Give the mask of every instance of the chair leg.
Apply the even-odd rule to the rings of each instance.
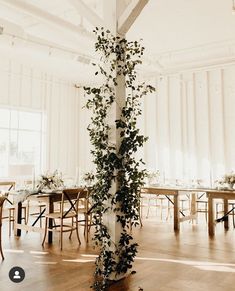
[[[73,231],[74,221],[74,217],[72,217],[72,227],[69,237],[69,239],[71,239]]]
[[[40,215],[44,210],[45,208],[45,205],[40,205],[39,208]],[[43,214],[40,218],[40,227],[42,227],[42,222],[44,217]]]
[[[138,212],[139,216],[139,220],[141,228],[143,226],[142,217],[142,213],[143,215],[142,210],[142,204],[140,200],[139,205]]]
[[[25,217],[27,217],[25,219],[26,223],[24,224],[28,224],[29,218],[29,214],[30,202],[28,199],[27,204],[25,212],[26,211]]]
[[[84,232],[83,230],[84,237],[86,234],[86,226],[87,216],[85,212],[84,214]]]
[[[4,257],[2,249],[1,236],[1,224],[0,227],[0,251],[2,258],[3,261],[4,259]]]
[[[88,225],[88,221],[89,217],[88,219],[88,214],[85,214],[85,228],[84,229],[86,233],[85,235],[86,237],[86,241],[88,244],[88,231],[89,233]]]
[[[216,203],[216,218],[217,220],[220,210],[220,204],[218,203]],[[223,210],[223,206],[221,209]]]
[[[44,237],[42,242],[42,246],[44,247],[44,243],[45,243],[46,236],[48,229],[48,219],[46,216],[45,223],[45,228]]]
[[[24,212],[24,216],[25,226],[27,223],[27,212],[26,208],[23,208]]]
[[[158,210],[157,209],[158,203],[157,202],[157,198],[155,199],[154,197],[155,203],[156,213],[156,217],[158,214]]]
[[[89,219],[90,223],[88,228],[88,232],[90,232],[91,226],[93,225],[91,225],[93,220],[92,215],[91,213],[90,215],[90,219],[89,217],[90,221]]]
[[[171,214],[170,203],[168,199],[167,204],[167,213],[166,220],[167,222],[170,216],[171,218]]]
[[[79,242],[79,246],[81,243],[78,230],[78,221],[76,216],[75,220],[76,218],[76,234]]]
[[[41,216],[39,220],[40,228],[42,227],[42,218]],[[39,206],[39,211],[41,215],[42,212],[42,208],[43,207]]]
[[[233,226],[235,229],[235,216],[234,209],[235,205],[233,203],[232,205],[233,209],[232,213],[233,221]]]
[[[8,213],[9,221],[9,236],[11,236],[11,229],[14,228],[15,213],[14,209],[9,209],[8,211],[9,215]]]
[[[148,199],[148,207],[146,217],[147,219],[149,215],[150,205],[150,196]]]
[[[11,235],[11,211],[9,208],[8,213],[8,219],[9,219],[8,223],[9,233],[9,238]]]
[[[28,214],[28,207],[27,205],[24,209],[23,207],[24,214],[23,218],[24,218],[25,225],[27,225],[28,221],[27,212]],[[28,233],[28,230],[25,232]]]
[[[63,244],[63,219],[61,219],[60,232],[60,249],[62,252]]]
[[[3,261],[5,259],[3,254],[2,247],[3,246],[0,246],[0,250],[2,258]]]

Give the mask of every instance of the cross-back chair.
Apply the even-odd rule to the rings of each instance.
[[[4,260],[4,257],[2,249],[2,217],[3,205],[6,199],[6,197],[0,196],[0,251],[2,259]]]
[[[7,219],[8,219],[9,223],[9,236],[11,236],[11,230],[14,226],[15,218],[15,207],[12,202],[8,197],[8,195],[5,196],[7,196],[6,200],[7,204],[6,208],[8,211],[8,216],[5,216],[2,218]],[[5,194],[9,194],[10,191],[15,189],[15,185],[16,185],[15,181],[1,181],[0,184],[0,189],[6,191],[4,192],[8,192]],[[23,218],[26,224],[28,220],[28,218],[27,212],[28,206],[23,205],[25,206],[22,207],[23,215],[22,220]]]
[[[60,248],[62,251],[63,245],[63,233],[66,232],[70,232],[70,234],[69,238],[71,238],[72,232],[75,231],[76,233],[79,244],[81,244],[80,237],[79,239],[78,224],[78,207],[80,196],[82,196],[84,192],[84,188],[78,188],[74,189],[67,189],[63,190],[61,198],[61,205],[60,209],[52,212],[45,215],[45,228],[44,237],[42,242],[42,246],[44,246],[45,241],[47,232],[50,231],[56,231],[60,233]],[[48,221],[49,219],[53,219],[55,221],[54,225],[50,228],[48,228]],[[71,220],[71,224],[67,224],[69,218]]]
[[[27,200],[27,218],[26,220],[28,223],[30,215],[31,216],[35,216],[40,218],[39,219],[40,227],[42,227],[42,218],[44,218],[44,216],[39,214],[45,212],[46,206],[46,204],[42,202],[37,199],[38,200],[33,201]],[[25,180],[24,183],[26,187],[29,187],[29,189],[33,189],[34,187],[34,182],[31,180]],[[33,211],[35,212],[31,212],[31,209],[35,210]]]
[[[92,223],[93,210],[95,206],[96,205],[91,205],[90,197],[91,195],[91,191],[90,189],[86,189],[81,193],[79,201],[78,214],[78,224],[84,226],[84,234],[86,242],[88,242],[89,238],[89,233],[91,226],[95,225]],[[84,217],[81,218],[80,215]]]

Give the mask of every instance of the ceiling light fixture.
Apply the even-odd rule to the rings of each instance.
[[[12,48],[15,44],[15,36],[12,36],[11,43]]]
[[[49,50],[48,52],[49,58],[52,54],[52,47],[49,47]]]
[[[235,0],[232,0],[232,14],[235,14]]]
[[[50,45],[45,43],[42,42],[44,41],[33,39],[35,38],[25,38],[20,36],[14,35],[5,31],[4,26],[3,28],[0,24],[0,35],[5,35],[9,41],[9,45],[13,47],[17,44],[19,39],[19,44],[23,44],[22,43],[26,46],[27,42],[31,48],[30,44],[38,46],[38,52],[40,47],[42,49],[44,48],[43,52],[47,51],[46,52],[47,56],[51,57],[54,56],[62,56],[73,60],[79,62],[83,64],[89,65],[91,61],[97,61],[97,59],[89,54],[86,55],[82,53],[80,53],[69,48],[61,47],[55,44]],[[36,46],[35,49],[36,51]]]
[[[84,64],[89,65],[91,60],[87,57],[86,56],[78,55],[76,59],[76,61],[77,61]]]

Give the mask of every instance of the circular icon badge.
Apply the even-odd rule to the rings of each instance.
[[[9,272],[9,277],[11,281],[15,283],[19,283],[23,281],[25,277],[25,271],[20,267],[16,266],[12,268],[11,268]]]

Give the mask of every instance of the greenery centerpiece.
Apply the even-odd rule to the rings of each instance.
[[[148,180],[148,184],[150,185],[159,184],[160,180],[159,182],[160,178],[160,171],[158,170],[154,171],[147,171],[147,174],[146,175]]]
[[[224,188],[235,189],[235,174],[234,172],[230,172],[232,173],[225,174],[222,178],[217,181],[216,182],[218,188]]]
[[[112,35],[109,30],[95,28],[95,32],[97,39],[95,46],[96,51],[101,55],[99,64],[92,64],[97,67],[96,75],[101,74],[104,80],[103,85],[96,87],[84,87],[85,91],[88,96],[86,107],[92,111],[91,123],[88,127],[92,148],[93,161],[96,167],[95,178],[95,182],[92,188],[91,196],[93,205],[93,216],[95,227],[94,241],[101,251],[96,261],[95,282],[93,286],[95,290],[106,290],[109,280],[115,274],[116,278],[119,279],[121,274],[126,274],[132,267],[133,262],[137,252],[137,245],[134,241],[130,231],[132,227],[138,225],[139,219],[139,209],[140,189],[144,184],[144,179],[146,175],[146,171],[143,167],[143,161],[136,158],[135,154],[143,145],[147,138],[140,134],[140,131],[137,126],[137,118],[142,112],[140,107],[142,98],[147,94],[155,90],[152,86],[137,82],[136,66],[142,63],[141,59],[144,49],[137,41],[128,41],[124,38]],[[121,227],[121,234],[118,243],[112,240],[111,233],[105,221],[105,215],[110,212],[114,213],[117,222]],[[116,89],[119,85],[119,76],[125,79],[125,100],[124,104],[120,104],[116,93]],[[115,103],[118,106],[121,113],[120,118],[115,121],[115,124],[111,124],[109,119],[111,110]],[[114,144],[111,139],[113,127],[115,128],[120,144]],[[114,182],[116,186],[114,192],[113,189]]]
[[[95,181],[95,175],[92,171],[90,172],[86,172],[83,176],[82,180],[82,184],[86,185],[87,186],[91,186]]]
[[[62,174],[57,171],[59,170],[55,170],[55,171],[51,173],[52,172],[46,172],[46,173],[41,175],[38,181],[38,185],[37,186],[39,190],[46,189],[51,189],[49,190],[57,189],[64,186],[64,182],[62,179]]]

